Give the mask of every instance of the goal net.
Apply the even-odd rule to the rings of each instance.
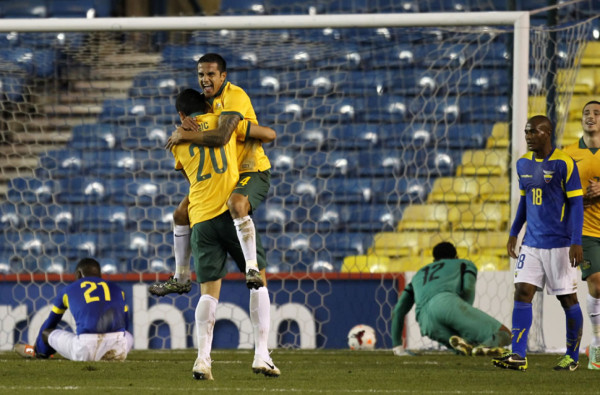
[[[273,168],[269,198],[252,215],[267,253],[273,324],[269,347],[314,348],[346,348],[348,331],[356,324],[368,324],[377,330],[377,347],[389,349],[391,312],[401,290],[416,269],[431,261],[431,248],[446,239],[456,243],[460,256],[473,260],[480,270],[476,304],[510,327],[513,289],[510,263],[504,248],[510,219],[512,155],[523,149],[519,132],[510,136],[512,121],[520,131],[528,114],[556,111],[558,140],[577,118],[582,105],[572,105],[584,49],[595,19],[553,30],[537,27],[529,33],[530,54],[515,60],[513,48],[521,46],[512,22],[492,23],[488,14],[467,14],[431,15],[441,21],[434,25],[429,15],[413,14],[424,26],[384,22],[362,16],[299,17],[257,18],[154,18],[145,26],[123,23],[117,32],[109,22],[92,30],[84,22],[73,20],[63,32],[48,22],[48,31],[22,32],[17,25],[1,35],[0,78],[4,194],[0,201],[2,230],[0,245],[0,349],[10,349],[14,343],[34,339],[57,289],[70,281],[78,258],[97,257],[106,276],[123,284],[131,310],[136,348],[193,348],[194,311],[199,295],[198,286],[188,295],[158,299],[148,296],[147,285],[174,272],[172,213],[188,190],[183,176],[173,170],[173,159],[163,145],[179,119],[174,106],[175,95],[184,88],[197,88],[196,61],[203,53],[218,52],[228,61],[228,80],[247,91],[260,122],[277,130],[276,142],[264,146]],[[252,347],[252,329],[248,316],[248,294],[242,276],[233,270],[224,282],[218,313],[214,347]],[[406,323],[409,348],[437,348],[437,344],[421,337],[411,315]],[[543,349],[542,316],[536,318],[533,349]],[[514,73],[513,61],[520,61],[525,68]],[[529,75],[529,102],[523,93]],[[551,42],[557,48],[553,54],[545,50]]]

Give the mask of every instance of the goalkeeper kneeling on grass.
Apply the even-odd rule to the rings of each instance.
[[[511,343],[511,331],[494,318],[472,306],[475,295],[477,276],[477,268],[471,261],[458,258],[455,246],[448,242],[441,242],[433,248],[434,261],[420,269],[405,288],[394,308],[391,331],[394,355],[405,355],[402,337],[405,316],[415,304],[416,306],[416,318],[422,334],[463,355],[499,355],[504,351],[503,347]]]
[[[34,345],[18,344],[13,349],[24,358],[48,358],[56,352],[68,359],[75,361],[125,360],[133,344],[133,336],[127,331],[128,319],[128,307],[125,301],[125,295],[119,286],[112,282],[102,279],[100,264],[92,258],[84,258],[79,261],[76,267],[76,281],[60,290],[52,305],[52,309],[47,319],[43,324]],[[60,329],[56,329],[64,313],[69,307],[76,323],[76,333]]]

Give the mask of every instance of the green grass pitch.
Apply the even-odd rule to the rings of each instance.
[[[268,378],[251,372],[253,352],[234,350],[214,350],[212,370],[215,380],[210,382],[193,380],[191,371],[196,355],[195,350],[162,351],[132,351],[126,362],[70,362],[59,357],[49,360],[25,360],[12,352],[0,352],[0,394],[63,393],[102,394],[181,394],[190,391],[224,394],[280,393],[303,394],[346,394],[369,393],[374,394],[403,393],[428,394],[470,394],[474,393],[497,394],[567,394],[598,393],[600,372],[587,370],[587,357],[582,354],[580,369],[574,372],[557,372],[552,370],[558,355],[534,354],[529,356],[529,369],[525,372],[510,371],[492,367],[490,357],[462,357],[447,353],[428,353],[418,356],[395,357],[390,351],[305,350],[275,350],[271,355],[282,372],[280,378]]]

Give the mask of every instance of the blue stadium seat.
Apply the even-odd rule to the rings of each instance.
[[[96,10],[95,3],[102,3],[102,1],[86,0],[80,0],[76,1],[68,0],[46,0],[47,6],[48,17],[65,18],[90,18],[98,16]],[[107,14],[102,16],[108,16]]]
[[[73,208],[75,227],[79,232],[103,232],[122,231],[132,227],[133,225],[128,219],[126,207],[120,206],[90,205],[92,206],[76,207]]]
[[[76,176],[82,174],[86,167],[81,151],[70,149],[62,149],[60,150],[51,150],[40,156],[40,165],[36,170],[36,175],[41,178],[60,178]]]
[[[372,183],[372,190],[374,203],[394,205],[408,203],[424,203],[434,181],[427,178],[401,177],[394,179],[390,178],[384,179],[374,179]]]
[[[100,177],[121,177],[128,176],[141,167],[140,162],[135,155],[144,155],[145,151],[131,151],[115,149],[116,150],[100,150],[87,152],[84,156],[86,161],[85,166],[86,174],[91,176]]]
[[[178,72],[188,73],[193,76],[196,76],[197,65],[197,61],[203,54],[216,52],[225,58],[229,67],[229,60],[233,58],[234,51],[223,46],[209,45],[203,44],[201,45],[166,45],[162,51],[162,64],[166,65],[175,72],[180,71]]]
[[[52,76],[56,71],[55,67],[57,52],[53,49],[29,48],[22,47],[7,49],[0,49],[0,60],[16,66],[23,70],[30,76],[43,78]]]
[[[430,177],[453,176],[455,173],[456,167],[460,164],[462,155],[462,150],[447,150],[438,148],[436,149],[429,149],[425,151],[425,166],[417,167],[416,172],[411,174],[421,177]]]
[[[126,124],[134,124],[138,122],[145,122],[147,123],[161,121],[165,123],[170,119],[178,117],[175,108],[174,98],[164,98],[158,97],[156,98],[139,98],[117,99],[108,99],[103,102],[102,111],[99,117],[100,122],[108,122]]]
[[[288,173],[297,174],[305,167],[308,162],[307,156],[301,154],[291,149],[277,148],[267,150],[267,152],[272,168],[272,177],[284,176]]]
[[[374,96],[388,91],[391,85],[390,81],[401,73],[394,73],[383,70],[362,70],[358,71],[354,71],[336,72],[329,77],[334,84],[336,92],[342,92],[347,95],[366,96]]]
[[[118,136],[121,148],[128,150],[142,149],[140,150],[164,148],[167,141],[168,137],[175,128],[173,124],[165,126],[154,124],[149,125],[127,126],[120,127],[118,131]]]
[[[367,250],[370,245],[373,237],[367,233],[355,232],[338,232],[336,233],[331,233],[325,236],[318,234],[311,236],[309,241],[310,251],[322,251],[331,257],[330,261],[341,265],[344,257],[351,255],[361,255],[366,254]]]
[[[281,197],[286,204],[313,204],[317,198],[319,193],[322,189],[323,180],[297,178],[292,176],[291,180],[282,178],[273,178],[271,181],[271,188],[270,192],[271,196],[276,196]]]
[[[422,164],[426,153],[422,150],[414,150],[408,149],[400,151],[401,150],[383,148],[370,151],[360,152],[358,158],[358,175],[362,177],[384,177],[389,176],[391,177],[403,174],[414,174],[416,168]]]
[[[323,95],[331,93],[335,88],[332,80],[336,74],[330,72],[321,70],[317,71],[313,70],[300,70],[298,71],[292,71],[276,73],[271,72],[266,75],[261,76],[261,84],[263,80],[268,81],[273,78],[277,78],[278,87],[278,91],[288,94],[293,94],[299,97],[309,97],[319,95]]]
[[[127,179],[114,179],[110,181],[110,188],[112,192],[110,198],[110,202],[114,204],[130,206],[135,205],[147,206],[151,205],[162,206],[176,206],[187,195],[189,187],[187,182],[182,178],[178,181],[155,181],[148,179],[143,179],[134,180],[126,178]]]
[[[47,18],[47,11],[46,0],[28,0],[26,1],[15,1],[3,2],[2,7],[3,13],[5,18]]]
[[[374,51],[371,65],[372,63],[373,68],[392,69],[404,69],[416,66],[417,65],[421,65],[421,59],[417,59],[418,54],[413,46],[409,43],[402,43],[388,48],[384,51]]]
[[[355,109],[360,109],[357,114],[358,121],[370,123],[395,123],[407,121],[409,101],[406,97],[390,95],[383,95],[381,96],[368,96],[355,98]]]
[[[46,204],[35,204],[31,206],[31,215],[26,217],[26,222],[28,227],[33,230],[41,230],[50,232],[55,231],[71,232],[74,228],[74,222],[73,207],[68,205]]]
[[[127,208],[127,214],[128,220],[133,227],[139,231],[148,232],[153,230],[166,232],[172,230],[173,224],[173,213],[175,209],[175,206],[158,207],[139,207],[135,206]]]
[[[372,59],[371,51],[360,47],[359,45],[346,42],[342,42],[335,45],[335,50],[325,47],[313,52],[311,61],[313,65],[334,71],[343,70],[352,70],[370,67]]]
[[[467,54],[471,59],[471,61],[479,67],[484,67],[497,68],[501,70],[505,69],[507,64],[513,56],[508,51],[506,44],[502,42],[493,42],[482,46],[473,44],[465,48]]]
[[[260,116],[260,122],[266,125],[271,125],[281,123],[286,123],[305,119],[311,115],[311,112],[306,108],[305,101],[289,97],[281,97],[276,101],[271,100],[273,99],[263,100],[259,97],[254,103],[255,110]]]
[[[296,0],[292,1],[288,0],[265,0],[266,10],[268,14],[283,15],[295,15],[323,13],[325,10],[323,4],[315,0]]]
[[[408,111],[414,121],[438,123],[440,122],[451,123],[461,121],[464,114],[462,111],[464,110],[461,106],[462,102],[455,96],[447,96],[437,97],[434,96],[430,97],[416,97],[411,100],[408,107]]]
[[[129,97],[150,97],[165,96],[169,97],[176,96],[177,93],[184,88],[198,88],[197,76],[193,73],[186,73],[180,70],[154,71],[145,71],[138,74],[134,77],[129,93]]]
[[[467,122],[493,123],[498,122],[508,122],[509,106],[509,99],[505,96],[464,96],[459,98],[459,106],[462,112],[461,119]]]
[[[229,79],[234,78],[233,83],[243,88],[250,97],[270,95],[276,94],[282,91],[287,91],[288,87],[284,85],[280,79],[280,74],[273,70],[263,69],[259,70],[255,69],[245,71],[239,70],[234,72],[232,77],[227,76]]]
[[[14,203],[4,202],[0,204],[0,224],[3,230],[9,230],[16,231],[26,227],[27,221],[31,216],[31,205]]]
[[[294,207],[291,211],[291,219],[289,227],[291,231],[298,231],[302,233],[323,233],[336,231],[341,229],[342,225],[340,215],[340,208],[334,204],[330,204],[325,206],[315,206],[309,209],[302,207]]]
[[[401,210],[384,204],[354,204],[350,205],[343,205],[340,209],[340,220],[343,224],[344,229],[351,232],[369,232],[373,233],[385,231],[394,231],[397,225],[397,221],[401,218]]]
[[[51,180],[42,180],[35,178],[16,177],[8,181],[8,186],[7,197],[10,202],[19,203],[48,203],[53,200],[53,196],[57,191],[57,186],[55,182]]]
[[[285,207],[284,205],[267,202],[265,206],[258,208],[253,214],[253,218],[257,231],[260,233],[266,232],[270,234],[279,234],[283,232],[290,223],[291,215],[290,209]]]
[[[316,97],[306,99],[305,105],[311,117],[320,120],[325,123],[331,123],[335,124],[352,122],[358,118],[360,109],[352,98],[344,98],[326,96],[322,98]]]
[[[439,43],[413,46],[413,52],[415,64],[421,67],[432,68],[449,68],[447,67],[458,68],[468,66],[470,58],[469,57],[468,44],[462,43],[457,43],[444,41]]]
[[[66,234],[61,232],[57,232],[50,235],[53,244],[56,245],[61,255],[65,256],[68,260],[78,260],[87,257],[93,257],[97,255],[99,251],[98,239],[99,235],[95,233],[72,233]]]
[[[117,128],[111,124],[93,123],[74,126],[72,130],[72,136],[69,142],[68,147],[72,149],[79,150],[111,149],[116,147],[119,143],[117,135]]]
[[[249,1],[245,0],[220,0],[220,14],[225,15],[260,15],[265,14],[265,4],[263,0],[253,0]]]
[[[0,78],[0,99],[6,101],[17,102],[21,102],[25,101],[28,93],[26,90],[26,84],[25,79],[21,76],[8,73],[4,73]]]
[[[6,239],[10,244],[14,245],[16,253],[21,255],[30,254],[33,256],[45,255],[53,255],[57,253],[57,245],[51,241],[47,233],[43,232],[20,232],[14,236],[8,233],[6,235]]]
[[[72,51],[82,46],[85,42],[85,33],[75,32],[54,32],[34,33],[24,32],[18,34],[18,39],[21,44],[21,46],[38,50],[43,49],[57,49],[63,51]]]
[[[448,126],[446,130],[443,124],[439,124],[436,128],[433,129],[433,140],[437,142],[437,146],[459,149],[465,149],[484,148],[488,138],[491,134],[491,127],[489,124],[481,123],[469,123],[467,124],[456,124]]]
[[[73,177],[73,178],[60,179],[60,191],[55,196],[57,202],[63,204],[80,204],[85,203],[90,204],[94,203],[96,204],[106,202],[110,193],[108,183],[100,178],[86,177]]]
[[[99,253],[103,256],[109,256],[128,261],[133,259],[138,256],[143,257],[147,257],[151,256],[151,246],[149,240],[149,234],[142,232],[111,232],[109,233],[100,233],[98,236],[98,247]]]
[[[322,151],[308,155],[308,162],[306,166],[303,170],[302,174],[312,177],[326,178],[334,176],[352,176],[356,175],[360,164],[359,160],[360,156],[356,153],[341,151],[332,151],[330,152]]]
[[[510,86],[508,78],[508,72],[503,69],[477,69],[473,68],[466,72],[456,71],[439,71],[433,77],[435,80],[437,90],[436,94],[442,94],[447,93],[451,94],[472,95],[498,95],[507,94]]]
[[[425,122],[416,122],[414,123],[399,123],[387,125],[380,128],[379,141],[379,146],[388,148],[399,149],[404,149],[408,148],[412,149],[416,149],[436,144],[435,137],[432,130],[434,126]]]
[[[329,130],[326,141],[327,147],[331,150],[368,150],[380,146],[382,142],[381,137],[382,132],[385,128],[378,125],[363,123],[352,123],[354,124],[337,125],[333,125]]]
[[[372,182],[369,178],[347,177],[335,177],[325,180],[324,185],[318,190],[319,194],[319,200],[322,204],[333,203],[344,204],[368,202],[373,198]]]

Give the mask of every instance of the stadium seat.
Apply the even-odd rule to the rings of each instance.
[[[98,234],[94,233],[71,233],[67,234],[60,232],[55,232],[50,235],[51,239],[51,244],[56,246],[61,255],[70,260],[78,260],[87,257],[94,257],[99,252],[98,243]]]
[[[102,150],[90,151],[85,154],[85,171],[87,175],[98,177],[119,177],[128,176],[141,167],[140,161],[136,159],[135,155],[143,155],[144,151],[135,151],[114,149],[116,150]]]
[[[408,107],[408,111],[409,117],[418,122],[428,122],[435,123],[444,122],[450,124],[462,121],[463,117],[463,112],[462,104],[456,96],[434,96],[430,97],[416,97],[410,100]]]
[[[494,255],[473,255],[467,258],[475,264],[479,271],[506,271],[510,270],[510,259],[504,258]]]
[[[414,47],[409,43],[404,44],[400,44],[389,47],[386,51],[378,51],[373,53],[372,66],[375,68],[380,68],[388,70],[391,69],[402,69],[417,66],[422,59],[416,59],[417,54]]]
[[[355,176],[359,165],[359,155],[355,153],[342,151],[333,151],[329,152],[321,151],[313,153],[307,155],[308,162],[305,166],[302,172],[305,176],[325,178],[332,177]]]
[[[187,182],[182,178],[178,181],[156,181],[149,179],[136,179],[135,181],[129,178],[110,180],[109,186],[111,193],[109,199],[111,204],[131,206],[131,205],[150,206],[148,205],[165,206],[175,206],[179,204],[183,198],[187,195],[189,186]]]
[[[443,204],[414,204],[405,208],[403,212],[402,219],[398,222],[397,231],[416,230],[437,230],[441,231],[449,229],[449,209],[447,205]]]
[[[432,262],[432,261],[425,258],[417,255],[418,256],[399,257],[395,257],[390,260],[388,267],[388,272],[415,272],[419,270],[424,266]]]
[[[315,206],[309,209],[302,207],[296,207],[289,209],[290,215],[290,220],[287,227],[290,230],[308,234],[311,233],[320,233],[337,231],[341,226],[341,222],[339,208],[332,204],[325,206]]]
[[[331,150],[369,150],[378,146],[382,145],[381,136],[385,128],[376,125],[364,123],[353,123],[346,125],[332,125],[327,134],[326,139],[327,147]],[[390,125],[390,129],[397,131],[393,125]]]
[[[406,121],[409,114],[408,106],[409,102],[407,98],[400,96],[382,95],[384,96],[368,96],[356,98],[354,107],[357,112],[357,121],[369,123],[400,123]]]
[[[148,232],[153,230],[166,232],[171,230],[173,226],[173,213],[175,209],[175,206],[157,207],[139,207],[136,206],[127,208],[127,219],[131,226],[139,231]]]
[[[254,98],[257,96],[268,96],[284,92],[288,94],[292,91],[298,92],[298,90],[290,87],[288,83],[291,82],[285,80],[286,75],[273,70],[265,69],[255,70],[257,69],[252,69],[245,72],[239,70],[234,73],[236,79],[234,83],[242,87],[250,97]],[[288,77],[293,80],[293,84],[300,82],[306,84],[306,79],[300,78],[296,81],[292,75]]]
[[[75,150],[87,150],[108,149],[112,149],[116,147],[118,143],[117,136],[117,128],[111,124],[94,123],[90,124],[77,125],[73,127],[71,140],[69,141],[68,148]]]
[[[370,255],[352,255],[344,258],[342,266],[340,271],[343,273],[387,273],[390,262],[390,258],[386,256]]]
[[[40,156],[40,165],[36,170],[36,175],[41,178],[62,178],[80,175],[85,171],[86,165],[81,151],[73,149],[51,150]]]
[[[510,200],[511,188],[518,188],[517,184],[511,186],[508,176],[497,177],[483,178],[479,180],[479,192],[481,201],[488,202],[509,202]]]
[[[415,171],[408,174],[414,174],[420,177],[443,177],[455,175],[455,169],[460,163],[461,150],[443,149],[427,149],[425,152],[425,157],[426,165],[416,166]]]
[[[135,225],[128,220],[127,211],[126,207],[118,206],[93,205],[73,208],[75,227],[80,232],[101,232],[123,231],[126,229],[131,228]]]
[[[31,206],[31,211],[30,215],[26,217],[26,222],[28,227],[33,230],[41,230],[49,232],[54,231],[58,231],[69,232],[74,231],[74,208],[68,205],[44,204],[35,204]]]
[[[493,126],[491,134],[486,143],[486,148],[505,148],[509,147],[509,127],[508,122],[496,122]]]
[[[58,203],[65,204],[81,204],[85,203],[92,204],[102,203],[106,201],[110,193],[109,187],[105,181],[99,178],[77,177],[60,179],[60,190],[55,196]]]
[[[381,232],[374,235],[372,247],[368,250],[370,254],[374,254],[380,256],[396,257],[407,256],[414,256],[419,254],[420,232]]]
[[[473,245],[477,252],[479,254],[487,256],[495,256],[502,257],[508,260],[507,244],[508,238],[507,232],[503,231],[488,231],[486,232],[477,232],[476,238],[473,238]]]
[[[320,195],[318,195],[319,201],[324,204],[333,202],[343,204],[370,202],[373,196],[372,185],[371,181],[367,178],[349,177],[334,177],[325,180],[323,185],[314,191]]]
[[[303,202],[305,204],[313,204],[319,195],[319,192],[323,190],[323,180],[299,178],[292,177],[292,179],[273,178],[271,181],[271,196],[280,196],[286,204],[299,204]]]
[[[265,6],[265,2],[262,0],[254,0],[250,1],[244,0],[220,0],[220,14],[225,15],[261,15],[266,13]]]
[[[508,151],[505,149],[497,149],[493,150],[485,149],[483,150],[468,150],[463,153],[461,163],[457,168],[456,176],[503,176],[507,174],[508,166]]]
[[[19,229],[24,227],[28,218],[31,216],[31,210],[29,206],[15,203],[4,202],[0,204],[0,224],[4,230],[16,231]]]
[[[461,96],[458,100],[457,104],[460,109],[460,113],[461,121],[468,122],[489,123],[500,122],[504,122],[508,121],[509,102],[507,96]]]
[[[282,204],[274,204],[267,201],[266,205],[260,207],[252,213],[254,219],[254,223],[257,230],[260,233],[266,232],[270,234],[279,234],[288,229],[292,231],[297,231],[297,224],[291,222],[291,209],[286,207]]]
[[[480,188],[479,183],[475,177],[441,177],[436,179],[430,192],[428,198],[428,203],[467,203],[472,201],[476,201],[479,197],[479,192]]]
[[[382,204],[392,205],[408,203],[421,203],[425,201],[429,192],[431,180],[427,178],[401,177],[388,178],[372,179],[372,190],[374,202]]]
[[[397,222],[401,215],[401,209],[396,207],[390,206],[386,204],[374,203],[376,204],[350,204],[340,205],[339,209],[341,226],[351,232],[366,232],[373,233],[387,231],[392,231],[395,229]]]
[[[22,76],[15,73],[16,75],[11,74],[5,71],[1,77],[0,75],[0,99],[5,101],[16,102],[24,102],[28,93],[26,90],[26,80]]]
[[[52,180],[41,180],[36,178],[16,177],[9,180],[7,195],[9,201],[15,203],[48,203],[52,202],[54,194],[57,192],[57,184]]]
[[[453,205],[449,207],[447,220],[450,222],[453,230],[506,230],[510,215],[510,207],[508,204],[488,203],[472,203],[468,204]]]
[[[391,149],[382,148],[365,152],[359,152],[358,157],[359,164],[358,171],[359,176],[364,177],[377,177],[396,176],[408,174],[409,175],[416,175],[418,166],[419,168],[427,158],[427,153],[423,150],[416,150],[406,149],[402,151]]]
[[[556,83],[560,92],[568,92],[573,94],[592,95],[597,93],[596,87],[597,85],[596,74],[597,72],[595,68],[587,67],[583,67],[578,69],[559,69],[557,75],[557,79]]]
[[[5,18],[47,18],[47,9],[46,0],[28,0],[26,1],[17,1],[3,2],[2,7],[3,13]]]
[[[99,116],[100,122],[117,123],[124,125],[128,125],[143,122],[150,123],[158,120],[165,121],[169,117],[178,117],[175,110],[175,105],[173,97],[167,99],[158,97],[156,98],[138,98],[116,99],[108,99],[103,102],[102,107],[102,111]]]
[[[175,128],[175,125],[164,126],[153,124],[155,125],[125,126],[118,128],[118,137],[120,141],[120,146],[122,149],[129,150],[139,149],[143,150],[148,149],[162,149],[164,152],[164,147],[167,141],[168,137]]]
[[[24,47],[17,47],[19,48],[3,49],[0,50],[0,61],[2,61],[16,66],[27,73],[29,77],[47,78],[52,76],[55,72],[56,66],[57,50],[53,49],[32,48]]]
[[[349,98],[342,98],[326,96],[322,98],[317,97],[313,98],[307,98],[304,104],[305,105],[305,109],[310,117],[320,120],[325,123],[337,124],[342,123],[350,123],[357,119],[357,115],[358,109],[355,101]]]
[[[78,1],[64,0],[46,0],[48,17],[59,18],[91,18],[96,17],[95,1],[91,0]]]

